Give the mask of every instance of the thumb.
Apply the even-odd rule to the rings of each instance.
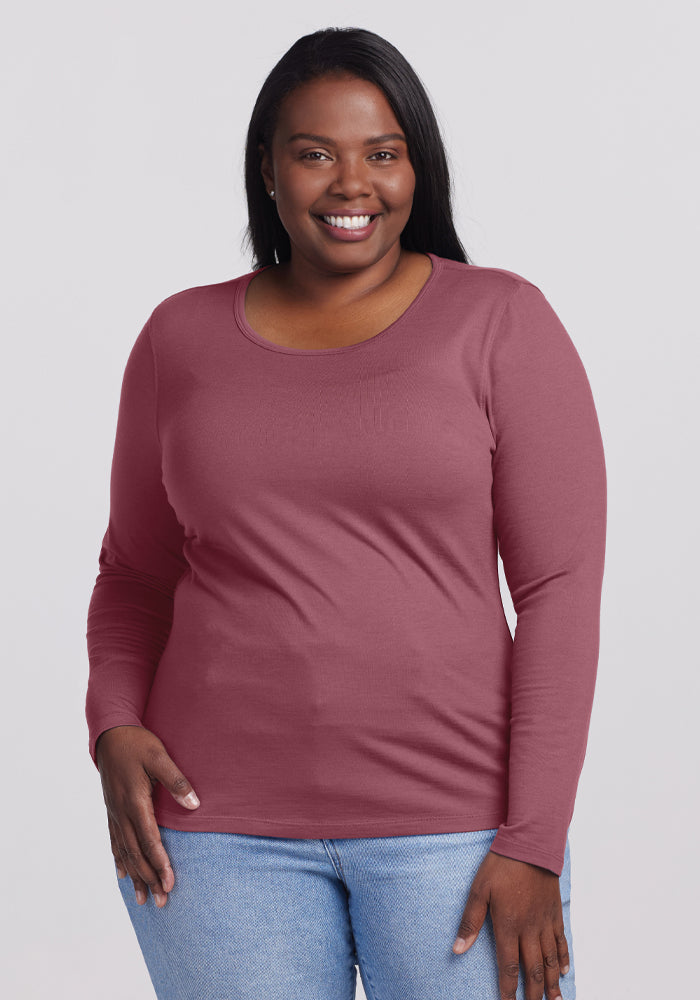
[[[453,951],[458,954],[464,953],[475,941],[486,918],[488,907],[488,898],[472,886],[462,917],[455,942],[453,946]]]
[[[157,778],[170,793],[178,803],[189,809],[199,808],[200,802],[191,784],[169,755],[164,750]]]

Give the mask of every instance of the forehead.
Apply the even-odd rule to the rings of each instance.
[[[372,82],[349,76],[337,77],[325,77],[302,84],[285,97],[280,107],[275,137],[278,142],[284,143],[296,132],[312,132],[334,137],[339,141],[362,141],[370,136],[384,132],[402,131],[384,92]]]

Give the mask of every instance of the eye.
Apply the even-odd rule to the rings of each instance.
[[[393,153],[387,150],[385,150],[376,152],[371,158],[382,157],[381,162],[388,162],[389,160],[398,159],[398,157]],[[301,159],[311,159],[316,162],[320,162],[316,157],[328,158],[325,154],[317,150],[315,151],[310,151],[301,155]]]

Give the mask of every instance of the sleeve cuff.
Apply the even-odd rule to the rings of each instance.
[[[514,842],[507,834],[498,832],[492,843],[490,850],[498,854],[545,868],[560,877],[563,871],[564,863],[564,856],[546,851],[534,846]]]

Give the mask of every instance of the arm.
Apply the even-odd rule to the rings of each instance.
[[[97,768],[96,741],[102,732],[117,725],[141,725],[141,720],[157,665],[171,630],[175,585],[188,566],[183,553],[184,531],[168,501],[161,477],[161,453],[157,427],[157,395],[156,374],[150,334],[151,317],[142,329],[131,350],[123,376],[110,483],[110,514],[99,557],[99,571],[88,608],[87,637],[89,672],[85,709],[89,732],[89,752]]]
[[[511,662],[511,711],[507,821],[500,826],[492,845],[493,852],[544,867],[561,876],[567,835],[586,749],[598,662],[600,613],[606,530],[606,474],[603,446],[592,394],[582,362],[566,330],[540,290],[528,282],[519,284],[508,300],[492,339],[484,373],[483,403],[493,433],[494,449],[492,454],[494,527],[517,618]]]

